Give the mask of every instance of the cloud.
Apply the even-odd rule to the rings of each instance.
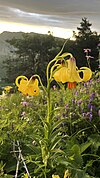
[[[92,24],[93,24],[93,28],[98,30],[99,32],[100,26],[99,22],[100,16],[100,0],[61,0],[63,1],[59,0],[0,0],[0,20],[3,21],[13,22],[27,24],[32,25],[47,26],[54,27],[58,27],[70,29],[75,30],[83,17],[87,17]]]
[[[53,14],[51,13],[56,14],[66,14],[67,12],[80,11],[94,11],[99,12],[100,8],[100,1],[98,0],[82,0],[84,1],[80,0],[61,0],[63,1],[59,0],[0,0],[0,4],[5,6],[9,6],[15,8],[22,9],[24,11],[34,12],[37,13],[42,14],[40,13]]]

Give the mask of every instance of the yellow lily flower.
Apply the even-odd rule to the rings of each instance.
[[[57,68],[53,76],[56,81],[59,82],[65,83],[68,82],[68,88],[75,88],[76,86],[76,82],[80,82],[87,81],[91,78],[92,74],[92,72],[89,68],[85,67],[81,67],[78,71],[78,67],[77,69],[75,58],[70,58],[70,59],[66,61],[67,65],[65,64],[59,64],[58,69],[57,71]],[[80,73],[83,73],[83,77],[80,76]]]
[[[18,87],[19,88],[17,89],[25,95],[33,96],[37,96],[39,93],[38,81],[34,76],[32,77],[28,80],[28,78],[24,76],[19,76],[17,77],[15,82]]]
[[[7,86],[3,89],[8,92],[13,88],[11,86]]]

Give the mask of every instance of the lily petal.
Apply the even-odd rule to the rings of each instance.
[[[28,78],[24,76],[18,76],[15,81],[16,84],[19,88],[20,83],[19,85],[19,80],[21,79],[25,79],[23,80],[28,81]]]
[[[27,95],[26,87],[28,83],[29,82],[23,79],[20,81],[19,87],[18,85],[18,90],[24,94]]]
[[[69,78],[68,77],[68,71],[67,67],[63,67],[61,68],[57,71],[55,72],[53,76],[56,81],[58,82],[62,82],[63,83],[67,82]]]
[[[37,96],[39,93],[38,80],[36,78],[35,80],[31,80],[29,84],[29,86],[28,84],[26,90],[28,94],[28,95],[33,96]]]
[[[69,60],[68,61],[68,70],[69,82],[80,82],[83,80],[81,79],[76,66],[76,62],[74,58],[73,58]]]
[[[83,71],[83,77],[82,81],[88,81],[92,76],[92,72],[89,68],[85,67],[81,67],[80,69],[82,73]]]

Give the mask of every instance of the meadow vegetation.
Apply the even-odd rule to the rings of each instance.
[[[66,84],[60,85],[53,85],[50,89],[52,108],[50,115],[50,122],[47,121],[47,113],[48,115],[47,106],[48,104],[46,94],[40,86],[40,91],[38,96],[26,96],[17,91],[15,86],[13,93],[7,91],[7,95],[1,95],[0,100],[1,119],[0,122],[0,142],[1,146],[0,153],[0,167],[1,171],[0,176],[3,178],[8,178],[19,177],[23,178],[28,177],[36,178],[51,177],[56,178],[56,176],[62,178],[67,170],[66,178],[99,178],[100,174],[100,107],[99,109],[100,104],[99,95],[100,79],[94,75],[89,81],[80,83],[75,87],[77,88],[67,89]]]

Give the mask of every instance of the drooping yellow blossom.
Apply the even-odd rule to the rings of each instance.
[[[39,93],[38,81],[34,76],[32,77],[28,80],[28,78],[24,76],[19,76],[17,77],[15,82],[18,87],[19,88],[17,89],[25,95],[33,96],[37,96]]]
[[[7,86],[3,89],[8,92],[13,88],[11,86]]]
[[[87,67],[81,67],[78,71],[77,65],[76,67],[76,62],[75,58],[70,58],[70,59],[65,61],[65,65],[63,62],[63,64],[59,64],[58,69],[57,71],[57,68],[53,76],[56,81],[59,82],[65,83],[68,82],[68,88],[75,88],[76,86],[76,82],[80,82],[87,81],[91,78],[92,74],[92,71]],[[80,74],[81,72],[83,76],[81,78]],[[66,64],[67,62],[67,66]]]

